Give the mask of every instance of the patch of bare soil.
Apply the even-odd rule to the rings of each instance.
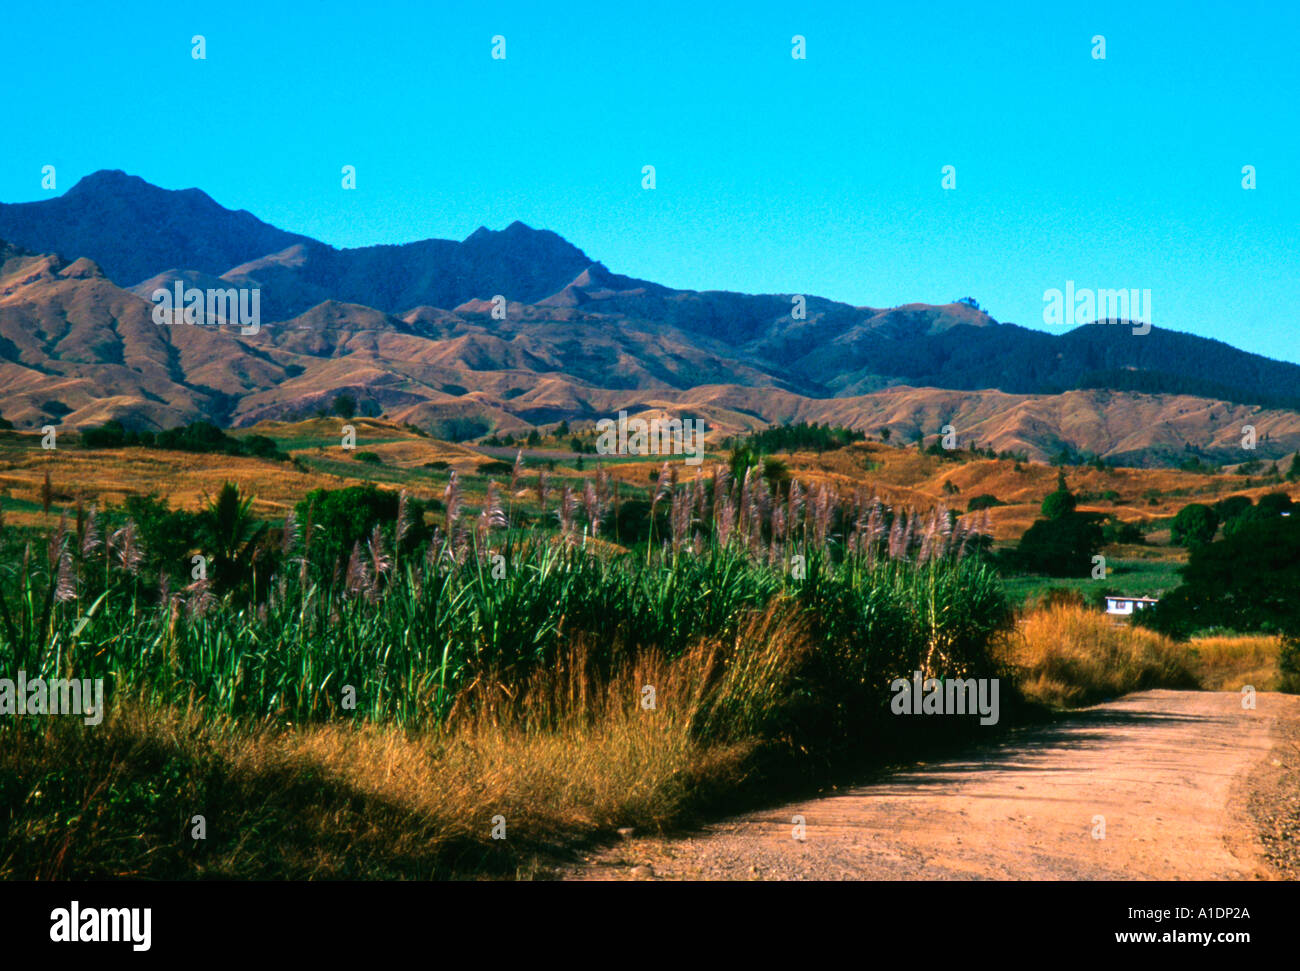
[[[1225,880],[1295,878],[1300,830],[1300,696],[1260,693],[1255,710],[1243,709],[1239,694],[1161,690],[1144,692],[1081,711],[1049,726],[1031,726],[1004,734],[998,742],[959,757],[913,767],[875,783],[721,822],[682,838],[649,838],[633,835],[562,874],[567,879],[1168,879]]]

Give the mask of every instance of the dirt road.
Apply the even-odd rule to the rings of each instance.
[[[1240,694],[1159,690],[1137,694],[1080,712],[1056,724],[1015,730],[965,758],[920,765],[881,782],[735,818],[681,839],[631,837],[565,874],[569,879],[1266,879],[1286,876],[1283,859],[1300,838],[1294,788],[1299,769],[1300,696],[1259,694],[1256,710],[1243,710]],[[805,839],[794,839],[795,816],[805,818]]]

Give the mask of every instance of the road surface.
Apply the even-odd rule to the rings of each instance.
[[[1226,880],[1286,878],[1300,831],[1295,792],[1300,764],[1300,696],[1258,694],[1256,710],[1246,710],[1239,694],[1156,690],[1086,709],[1049,726],[1032,726],[1007,732],[999,741],[957,758],[919,765],[878,782],[720,822],[684,838],[629,837],[563,873],[568,879],[1181,879]],[[804,839],[795,839],[796,816],[804,817]]]

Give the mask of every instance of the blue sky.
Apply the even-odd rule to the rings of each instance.
[[[998,319],[1043,328],[1043,292],[1051,287],[1150,288],[1154,324],[1197,333],[1276,358],[1300,361],[1300,124],[1300,5],[1289,3],[677,3],[242,3],[10,5],[0,43],[8,93],[0,150],[0,201],[41,199],[40,167],[55,164],[60,193],[97,168],[120,168],[167,188],[201,187],[220,203],[338,246],[465,237],[481,224],[500,229],[515,219],[558,232],[613,270],[679,287],[815,294],[873,307],[974,296]],[[342,165],[357,166],[357,190],[340,188]],[[1242,189],[1242,165],[1256,166],[1258,189]],[[794,34],[807,37],[807,60],[790,57]],[[195,33],[206,37],[207,60],[190,57]],[[940,188],[944,165],[956,166],[956,190]],[[657,188],[640,187],[645,164],[656,165]],[[506,37],[506,60],[489,57],[496,34]],[[1106,37],[1106,60],[1090,56],[1096,33]]]

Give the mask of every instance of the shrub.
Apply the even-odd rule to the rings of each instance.
[[[341,393],[335,397],[331,406],[332,413],[346,419],[351,419],[357,414],[357,399],[352,395],[348,393]]]
[[[1142,613],[1141,622],[1174,636],[1186,636],[1197,630],[1218,627],[1278,634],[1290,638],[1300,636],[1300,557],[1300,518],[1270,517],[1259,521],[1242,515],[1233,521],[1234,528],[1220,540],[1193,547],[1183,574],[1183,583],[1152,609]]]
[[[973,512],[1005,505],[1007,504],[992,494],[981,494],[971,498],[968,503],[967,512]]]
[[[430,433],[434,438],[452,442],[459,442],[466,441],[484,436],[491,430],[491,425],[485,418],[468,416],[443,419],[432,423]]]
[[[1013,554],[1008,558],[1012,564],[1023,570],[1058,577],[1080,577],[1089,575],[1092,565],[1092,559],[1106,542],[1098,515],[1071,511],[1050,519],[1040,519],[1034,522],[1021,538]]]
[[[1175,545],[1189,547],[1209,542],[1213,539],[1219,524],[1218,514],[1211,508],[1199,503],[1190,503],[1182,508],[1171,523],[1171,540]]]

